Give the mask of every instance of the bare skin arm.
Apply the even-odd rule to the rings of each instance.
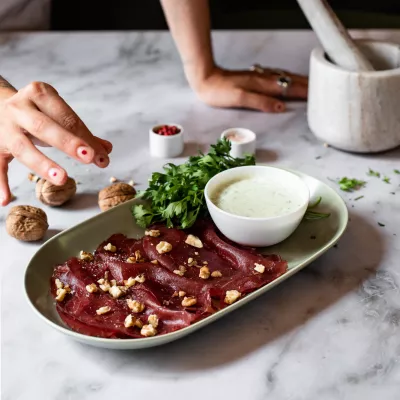
[[[232,71],[223,69],[215,65],[211,44],[210,29],[209,0],[160,0],[171,32],[181,57],[185,73],[189,83],[200,99],[211,106],[220,107],[243,107],[268,112],[284,112],[285,104],[281,97],[282,89],[277,83],[277,75],[269,70],[263,74],[252,71]],[[287,94],[287,99],[303,99],[307,98],[308,81],[306,77],[287,73],[292,79],[292,84]]]
[[[102,168],[106,167],[109,162],[108,154],[112,151],[112,143],[93,136],[81,120],[76,114],[58,94],[52,86],[42,82],[33,82],[18,91],[4,78],[0,76],[0,206],[6,205],[10,202],[11,196],[8,180],[8,164],[15,158],[39,175],[57,185],[65,184],[67,177],[67,173],[62,167],[46,156],[33,144],[37,142],[56,147],[67,154],[83,163],[93,163]]]

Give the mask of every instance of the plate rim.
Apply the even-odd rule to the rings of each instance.
[[[80,342],[92,345],[122,350],[137,349],[148,347],[153,347],[171,342],[184,336],[192,331],[194,332],[232,312],[267,292],[307,266],[335,245],[347,229],[349,218],[349,214],[348,209],[344,200],[334,189],[324,182],[319,179],[305,173],[290,168],[273,166],[294,173],[304,178],[308,177],[316,180],[331,192],[336,198],[341,206],[344,213],[344,223],[337,231],[332,239],[300,264],[271,282],[250,293],[235,303],[193,324],[175,331],[158,336],[142,338],[122,339],[102,338],[79,333],[58,324],[49,319],[39,311],[29,296],[27,288],[27,282],[30,269],[38,256],[49,243],[56,240],[61,236],[77,230],[83,225],[108,213],[113,213],[119,207],[127,207],[141,200],[136,198],[130,200],[106,211],[95,215],[55,235],[42,244],[29,261],[24,274],[24,295],[29,305],[36,315],[54,329]],[[260,163],[260,166],[269,165]]]

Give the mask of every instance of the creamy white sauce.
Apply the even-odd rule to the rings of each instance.
[[[211,199],[215,205],[226,212],[240,216],[258,218],[265,218],[283,215],[293,212],[303,204],[302,198],[291,188],[286,186],[279,182],[270,181],[266,179],[258,177],[246,177],[228,182],[222,185],[212,194]]]

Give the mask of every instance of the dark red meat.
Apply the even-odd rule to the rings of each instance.
[[[130,239],[120,234],[113,235],[99,246],[92,261],[84,261],[73,257],[61,265],[56,266],[51,281],[51,291],[55,298],[57,289],[55,282],[57,278],[65,285],[69,285],[71,291],[62,302],[57,302],[57,309],[61,318],[73,330],[88,335],[109,338],[129,338],[142,337],[137,327],[124,327],[124,320],[128,314],[132,314],[146,324],[149,315],[156,314],[159,319],[158,334],[168,333],[185,327],[209,315],[225,306],[224,300],[227,290],[237,290],[244,295],[274,280],[287,271],[287,263],[275,255],[264,256],[249,248],[245,248],[232,243],[221,235],[211,223],[199,223],[190,232],[158,226],[152,228],[160,231],[160,237],[146,236],[141,240]],[[95,293],[88,293],[86,286],[104,277],[107,272],[109,280],[115,279],[118,285],[123,285],[123,280],[143,274],[146,280],[129,288],[123,296],[115,300],[109,293],[99,290]],[[199,268],[205,265],[212,271],[221,271],[222,277],[205,279],[199,278]],[[185,291],[186,295],[195,297],[197,302],[193,307],[182,307],[182,298],[175,294],[180,291]],[[128,308],[127,299],[135,299],[146,306],[142,313],[134,313]],[[203,248],[197,248],[184,243],[189,233],[196,235],[203,242]],[[172,244],[172,251],[160,255],[155,247],[161,240]],[[141,262],[133,263],[126,262],[127,258],[134,255],[136,251],[140,251],[142,258]],[[107,305],[112,311],[98,316],[96,310]],[[106,243],[114,244],[118,250],[114,253],[104,250]],[[254,269],[255,263],[266,266],[264,273],[257,273]],[[183,277],[173,272],[183,266],[187,269]],[[196,265],[188,262],[191,257]],[[156,260],[157,264],[149,262]]]

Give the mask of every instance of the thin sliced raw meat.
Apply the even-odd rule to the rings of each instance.
[[[92,260],[88,261],[72,258],[61,265],[56,266],[51,281],[51,293],[55,298],[58,291],[54,280],[59,279],[63,285],[69,285],[71,292],[66,295],[64,300],[57,303],[57,309],[61,318],[73,330],[88,335],[109,338],[137,338],[142,336],[138,327],[125,327],[124,322],[129,313],[146,325],[150,315],[156,315],[158,319],[157,334],[165,334],[185,327],[227,306],[224,302],[227,290],[237,290],[243,295],[259,288],[275,279],[286,271],[287,263],[275,255],[263,256],[254,249],[246,248],[233,244],[217,232],[213,223],[199,223],[189,232],[157,226],[151,228],[160,231],[160,235],[156,237],[146,236],[141,239],[131,239],[121,234],[115,234],[99,245]],[[101,290],[97,281],[105,278],[123,290],[121,297],[114,298],[107,292]],[[128,305],[128,299],[137,301],[145,306],[142,312],[133,312]],[[203,244],[199,247],[195,247],[185,242],[190,233],[196,235]],[[162,241],[170,243],[173,249],[161,255],[156,246]],[[95,283],[98,291],[90,293],[86,290],[86,286]],[[259,273],[254,269],[257,263],[265,267],[265,273]],[[103,307],[110,307],[109,311],[99,316],[96,311]],[[124,284],[130,278],[136,278],[135,284],[129,287]],[[109,243],[117,248],[115,252],[104,249]],[[182,304],[185,298],[196,299],[195,304],[186,303]],[[212,276],[217,270],[221,276]],[[204,275],[208,268],[210,276]]]

